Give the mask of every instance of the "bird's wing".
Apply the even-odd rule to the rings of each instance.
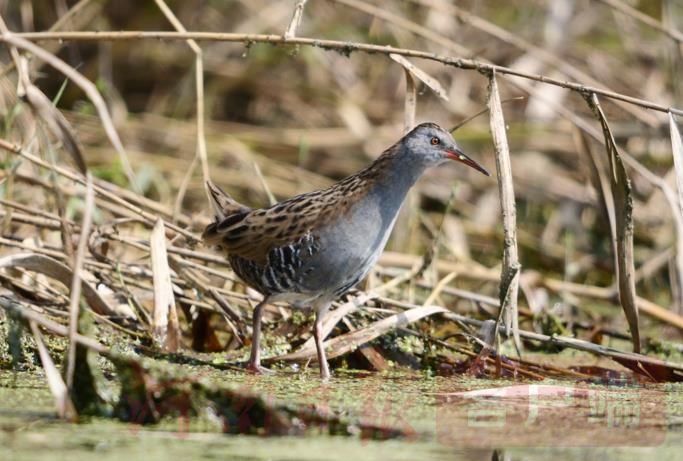
[[[300,195],[279,203],[269,208],[252,210],[239,210],[209,225],[204,232],[202,236],[206,244],[219,246],[229,254],[257,262],[263,263],[267,261],[268,254],[272,249],[292,244],[298,241],[304,236],[328,220],[334,209],[328,202],[319,199],[320,191]]]
[[[350,207],[364,196],[378,176],[378,169],[371,166],[357,174],[348,177],[329,188],[299,195],[264,209],[251,209],[241,205],[216,186],[207,181],[210,194],[215,209],[225,212],[222,216],[217,214],[216,222],[209,225],[202,236],[206,244],[219,246],[229,254],[260,263],[265,263],[272,249],[294,244],[310,233],[315,240],[318,229],[345,215]],[[381,157],[373,165],[381,161]]]

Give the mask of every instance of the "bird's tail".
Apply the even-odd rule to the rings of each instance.
[[[227,193],[211,181],[207,179],[206,186],[207,194],[217,220],[222,220],[227,217],[238,213],[242,213],[251,209],[241,204],[235,200]]]

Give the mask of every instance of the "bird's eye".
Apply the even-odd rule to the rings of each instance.
[[[440,142],[439,138],[435,137],[432,137],[430,141],[430,142],[432,145],[436,145],[440,144]]]

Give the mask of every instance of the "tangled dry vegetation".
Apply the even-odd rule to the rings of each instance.
[[[555,376],[591,379],[603,371],[560,368],[519,358],[490,329],[516,334],[526,349],[555,352],[567,346],[611,357],[641,373],[640,379],[680,380],[683,324],[683,224],[679,166],[683,153],[675,121],[680,112],[681,35],[667,19],[681,13],[672,1],[641,2],[639,11],[618,0],[563,2],[459,2],[458,7],[441,0],[375,3],[357,0],[295,2],[227,1],[2,1],[1,173],[0,312],[11,344],[15,322],[32,326],[31,349],[48,361],[37,327],[105,353],[109,344],[127,342],[139,353],[176,352],[197,357],[214,352],[236,365],[249,343],[251,309],[259,297],[236,279],[225,260],[200,244],[199,235],[210,219],[203,183],[208,176],[244,203],[260,205],[328,185],[368,163],[417,121],[430,120],[456,127],[455,136],[466,151],[499,173],[497,181],[451,166],[432,171],[411,194],[388,249],[368,281],[336,306],[327,322],[329,355],[340,365],[382,370],[394,363],[448,373],[503,374],[536,378]],[[273,305],[265,316],[270,361],[306,363],[315,357],[308,315]],[[98,333],[80,336],[78,317],[92,311]],[[66,386],[72,386],[77,348],[71,347],[67,359]],[[631,341],[652,357],[629,353]]]

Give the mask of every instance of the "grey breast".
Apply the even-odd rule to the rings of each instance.
[[[316,232],[320,242],[319,251],[306,261],[302,269],[308,272],[302,283],[306,290],[328,293],[333,298],[340,296],[349,290],[362,280],[373,267],[385,246],[394,224],[401,201],[396,204],[382,200],[382,196],[370,193],[349,209],[347,213],[334,221],[321,226]]]

